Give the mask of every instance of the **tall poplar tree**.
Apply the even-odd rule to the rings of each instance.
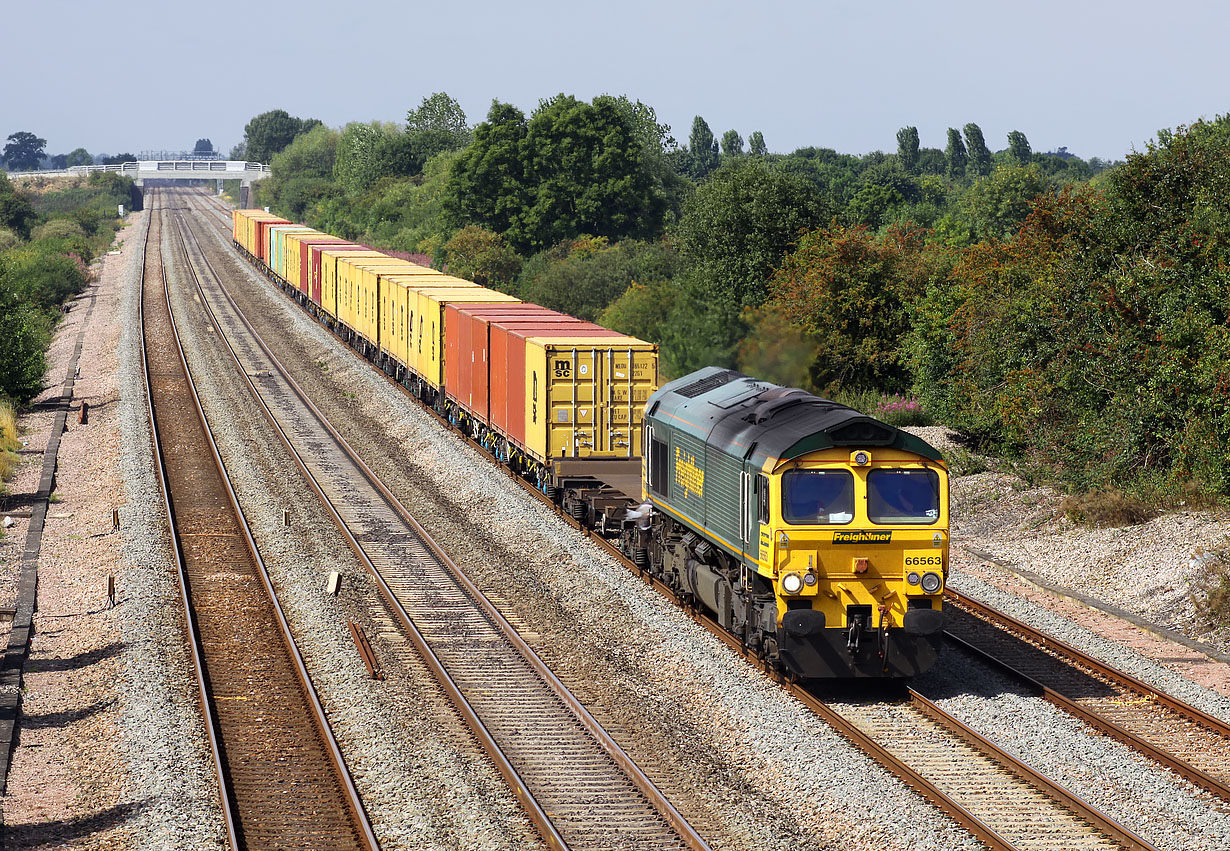
[[[964,126],[965,143],[968,155],[968,163],[973,166],[975,175],[986,176],[990,174],[991,168],[991,154],[986,145],[982,131],[976,123],[969,123]]]
[[[946,150],[947,170],[949,178],[957,178],[965,175],[967,166],[967,152],[960,133],[956,128],[948,128],[948,141]]]
[[[719,146],[709,126],[701,116],[697,115],[694,119],[689,140],[689,146],[692,176],[699,179],[704,177],[717,168],[719,161]]]
[[[754,131],[749,138],[749,153],[753,156],[764,156],[768,154],[762,131]]]
[[[1010,156],[1019,164],[1023,166],[1027,164],[1030,160],[1032,151],[1026,136],[1023,132],[1014,130],[1008,133],[1008,143]]]
[[[919,158],[919,136],[917,128],[913,126],[902,127],[897,133],[898,149],[898,155],[905,170],[910,173],[917,173]]]
[[[721,141],[722,153],[727,156],[742,156],[744,141],[740,134],[732,129],[724,133]]]

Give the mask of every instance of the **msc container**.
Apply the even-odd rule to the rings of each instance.
[[[494,322],[513,324],[562,322],[579,323],[577,319],[532,303],[453,303],[446,307],[445,332],[446,362],[445,371],[445,386],[451,399],[472,415],[490,424],[491,386],[491,329]]]
[[[287,281],[305,297],[310,297],[310,258],[309,245],[329,245],[333,246],[349,244],[346,240],[326,234],[319,233],[312,235],[304,235],[296,234],[288,238],[287,243],[288,254],[285,263]]]
[[[287,248],[286,237],[291,234],[315,234],[320,232],[302,225],[279,225],[270,228],[270,237],[271,241],[269,267],[276,277],[286,280],[285,269]]]
[[[642,421],[645,402],[657,386],[657,346],[633,337],[573,337],[535,336],[524,340],[526,385],[523,449],[533,458],[550,464],[561,477],[594,467],[570,460],[622,462],[629,470],[640,467]]]
[[[323,252],[328,251],[332,262],[341,254],[346,252],[359,251],[374,252],[370,247],[355,243],[346,243],[335,246],[309,246],[310,276],[310,297],[316,305],[324,309],[323,282],[324,281],[322,259]],[[328,311],[329,315],[336,315],[332,306]],[[335,294],[331,299],[335,307]]]
[[[415,323],[409,356],[412,368],[432,389],[438,390],[445,385],[446,335],[446,319],[445,312],[449,304],[509,303],[521,303],[516,297],[480,287],[453,286],[444,288],[416,287],[409,288],[409,298]]]
[[[358,251],[343,249],[321,249],[320,279],[321,285],[321,299],[319,303],[322,309],[336,320],[341,321],[338,299],[338,287],[339,265],[347,258],[371,258],[388,257],[381,252],[369,248]]]
[[[524,321],[497,320],[492,323],[490,340],[491,412],[493,425],[524,450],[527,441],[526,422],[533,420],[533,414],[526,408],[526,399],[531,390],[526,355],[526,341],[531,338],[567,337],[610,338],[624,336],[617,332],[608,330],[589,322],[568,317],[563,320],[553,317],[542,320],[529,319]]]

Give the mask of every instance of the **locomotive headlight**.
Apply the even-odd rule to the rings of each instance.
[[[909,585],[914,586],[919,585],[921,578],[919,573],[915,571],[912,571],[907,574],[906,580]]]
[[[798,573],[792,572],[784,575],[781,581],[782,590],[789,594],[796,594],[800,593],[804,585],[803,577]]]
[[[865,466],[869,464],[871,459],[869,453],[865,451],[856,451],[852,456],[852,461],[855,466]]]
[[[922,576],[921,583],[921,587],[923,591],[929,594],[934,594],[940,590],[942,583],[942,579],[939,573],[929,572]]]

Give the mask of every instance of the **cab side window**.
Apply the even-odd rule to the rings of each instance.
[[[769,482],[767,477],[760,475],[757,479],[759,518],[760,524],[768,524],[770,521],[770,509]]]
[[[648,483],[649,489],[665,497],[669,497],[668,486],[668,477],[666,473],[668,457],[668,447],[666,442],[657,439],[652,428],[650,428],[648,476]]]

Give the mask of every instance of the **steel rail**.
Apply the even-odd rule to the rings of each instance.
[[[1230,724],[1158,689],[1131,675],[1108,664],[1073,646],[1011,616],[949,588],[945,593],[947,599],[970,610],[980,619],[993,623],[998,621],[1009,629],[1020,633],[1054,654],[1066,657],[1074,662],[1087,667],[1099,674],[1156,702],[1198,724],[1230,738]]]
[[[222,286],[218,288],[265,356],[274,364],[300,401],[360,473],[413,530],[552,691],[565,703],[595,740],[679,836],[684,844],[695,851],[708,851],[708,845],[628,755],[618,745],[466,575],[438,545],[398,499],[359,456],[288,373]],[[232,347],[201,288],[200,294],[214,325],[231,352],[252,393],[348,543],[373,578],[386,601],[436,677],[460,711],[550,845],[562,851],[568,847],[547,813],[541,806],[460,689],[350,529],[263,398]],[[217,280],[221,280],[207,258],[203,258]]]
[[[142,369],[156,472],[164,509],[172,542],[172,550],[179,579],[181,604],[184,608],[190,654],[198,689],[198,697],[217,783],[228,845],[235,850],[239,848],[236,807],[232,799],[221,754],[221,736],[220,723],[208,698],[209,690],[204,670],[202,642],[196,627],[188,592],[187,571],[183,556],[182,546],[174,526],[165,456],[159,437],[145,337],[145,282],[148,272],[148,247],[154,227],[155,209],[150,206],[145,241],[142,248],[142,292],[138,302],[138,315]],[[165,272],[159,255],[159,268],[165,287]],[[150,200],[156,200],[159,194],[155,189]]]
[[[165,263],[161,263],[163,288],[171,330],[193,405],[210,448],[212,459],[241,530],[245,545],[255,564],[303,695],[307,698],[315,728],[344,791],[350,818],[362,847],[375,851],[379,845],[360,797],[327,720],[323,707],[313,686],[304,661],[295,644],[288,623],[231,482],[202,406],[175,321]],[[193,660],[198,672],[198,683],[205,687],[211,682],[203,661],[203,644],[195,625],[187,572],[178,531],[172,519],[169,524],[172,531],[181,583],[181,594],[193,638]],[[228,790],[224,795],[229,801],[228,835],[234,848],[240,848],[237,838],[239,815],[237,802]],[[159,444],[157,449],[164,500],[169,518],[174,518],[165,472],[165,458]],[[218,745],[222,738],[218,717],[210,708],[207,715],[218,728],[218,735],[211,737],[216,763],[221,769],[223,761]],[[153,395],[149,388],[148,360],[145,355],[143,338],[143,360],[146,371],[147,393],[153,418]],[[202,703],[209,705],[212,687],[201,692]],[[190,263],[187,270],[195,276]],[[142,304],[142,323],[144,327],[144,312]],[[223,787],[230,787],[224,778]]]

